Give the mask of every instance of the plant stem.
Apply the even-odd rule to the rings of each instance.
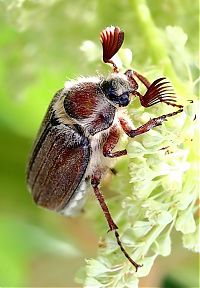
[[[162,66],[164,74],[168,76],[173,83],[178,89],[181,85],[181,83],[177,76],[167,52],[167,50],[161,38],[161,35],[154,22],[149,8],[146,2],[146,0],[129,0],[131,6],[137,18],[137,23],[140,27],[144,40],[145,43],[148,43],[148,47],[149,53],[150,54],[153,61],[156,65]]]

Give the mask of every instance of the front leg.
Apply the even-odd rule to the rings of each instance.
[[[182,112],[183,110],[181,107],[180,109],[174,112],[163,115],[159,117],[154,118],[149,120],[148,122],[141,126],[136,129],[132,129],[129,125],[125,118],[121,118],[119,119],[121,126],[124,131],[128,136],[132,138],[136,136],[147,132],[151,129],[162,124],[162,122],[167,121],[167,118],[170,117],[177,115],[177,114]]]
[[[109,134],[103,147],[103,154],[105,157],[109,157],[113,158],[122,156],[127,154],[127,150],[126,149],[114,152],[112,152],[112,151],[118,142],[120,137],[120,132],[118,127],[116,126],[118,125],[114,125],[110,130]]]

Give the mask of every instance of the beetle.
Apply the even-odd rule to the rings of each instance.
[[[129,69],[124,73],[120,72],[113,58],[120,48],[124,40],[124,32],[118,27],[111,26],[104,29],[100,34],[100,39],[102,46],[104,62],[112,65],[112,72],[109,76],[84,77],[66,82],[64,87],[56,93],[51,102],[38,134],[28,166],[27,177],[27,182],[36,204],[65,215],[75,214],[82,207],[87,191],[91,185],[106,218],[110,231],[114,231],[117,242],[127,259],[135,266],[136,270],[141,266],[134,261],[125,250],[120,240],[117,226],[113,220],[99,187],[102,178],[111,165],[111,158],[119,157],[127,154],[127,150],[113,151],[122,134],[125,133],[132,138],[160,125],[170,117],[174,116],[183,111],[183,106],[176,104],[176,97],[170,82],[164,77],[157,79],[152,83],[136,71]],[[151,119],[145,124],[136,129],[132,129],[132,123],[126,114],[125,109],[134,97],[139,97],[142,106],[147,107],[163,102],[179,109],[174,112]],[[143,95],[139,93],[137,80],[144,84],[147,92]]]

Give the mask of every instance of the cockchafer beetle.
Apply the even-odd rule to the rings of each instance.
[[[117,242],[127,259],[135,266],[136,270],[141,266],[131,259],[121,243],[116,225],[113,220],[99,188],[100,181],[111,165],[110,159],[128,154],[126,150],[112,152],[118,142],[121,134],[125,132],[131,138],[146,132],[159,125],[168,118],[183,111],[183,106],[176,104],[176,97],[172,87],[166,78],[160,78],[151,83],[143,76],[132,70],[127,70],[123,75],[112,58],[119,51],[124,39],[124,33],[120,28],[111,26],[104,29],[100,34],[103,51],[103,62],[112,64],[113,72],[106,77],[97,77],[80,78],[65,83],[65,87],[61,89],[55,94],[40,128],[28,166],[27,181],[35,202],[39,205],[66,215],[71,215],[77,212],[82,207],[85,195],[91,185],[107,220],[110,231],[114,231]],[[177,111],[151,119],[145,124],[136,129],[132,128],[131,122],[124,111],[134,96],[138,96],[142,106],[147,107],[163,102],[174,107],[178,107]],[[138,91],[137,79],[146,86],[146,93],[142,96]]]

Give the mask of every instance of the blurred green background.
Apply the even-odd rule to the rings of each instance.
[[[117,25],[125,31],[125,46],[131,49],[133,53],[133,61],[137,70],[144,72],[154,65],[158,65],[158,71],[162,68],[162,64],[158,62],[157,53],[148,44],[149,27],[145,27],[137,8],[138,3],[144,5],[143,18],[147,17],[145,7],[149,8],[154,26],[163,31],[167,25],[180,26],[188,36],[187,49],[189,58],[195,62],[198,58],[198,1],[179,0],[119,1],[113,0],[109,1],[83,0],[71,1],[57,0],[0,0],[0,7],[0,152],[0,193],[1,197],[0,206],[0,286],[17,286],[36,287],[40,286],[75,287],[74,277],[79,268],[85,264],[85,258],[94,257],[99,236],[91,217],[81,215],[75,219],[68,219],[37,207],[33,202],[27,190],[25,182],[25,174],[26,166],[33,140],[50,100],[56,91],[61,88],[66,80],[82,75],[90,75],[110,71],[101,62],[101,48],[98,42],[99,32],[105,27],[111,25]],[[190,252],[182,249],[179,240],[176,236],[172,255],[164,260],[158,260],[151,273],[142,285],[150,287],[160,286],[165,287],[193,287],[191,283],[195,283],[197,275],[195,271],[196,260]],[[97,42],[96,55],[89,60],[85,55],[82,43],[86,40]],[[172,261],[177,264],[173,270],[169,267]],[[177,59],[177,70],[181,64],[181,59]],[[194,64],[193,75],[197,75],[197,69]],[[161,42],[164,34],[160,33]],[[154,35],[152,34],[152,44]]]

